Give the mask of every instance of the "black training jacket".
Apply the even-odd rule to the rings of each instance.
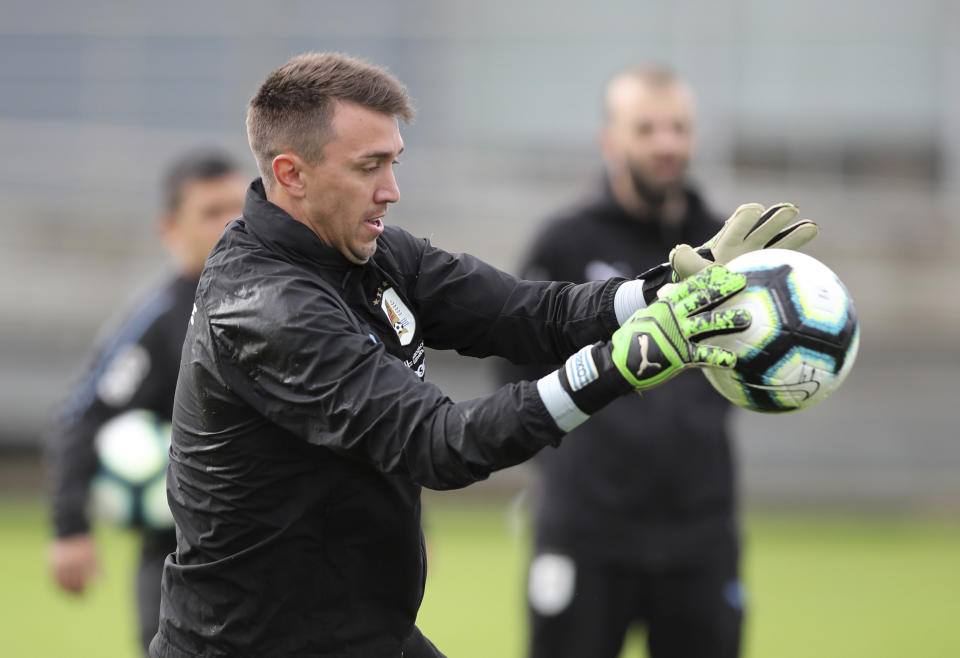
[[[89,532],[90,522],[86,510],[91,480],[98,466],[94,443],[97,430],[114,416],[131,409],[149,409],[163,419],[170,420],[183,340],[197,285],[197,277],[168,276],[140,297],[134,307],[106,325],[97,340],[93,356],[76,386],[59,411],[49,439],[47,454],[49,465],[53,524],[56,536],[62,537]],[[173,547],[172,531],[166,531],[170,535],[169,544]]]
[[[485,478],[491,471],[522,462],[546,445],[557,444],[562,434],[540,399],[535,382],[512,384],[485,398],[455,403],[424,379],[424,348],[453,349],[470,356],[498,355],[522,362],[558,362],[585,344],[608,338],[617,325],[612,301],[620,279],[580,285],[520,281],[470,256],[449,254],[397,228],[387,228],[370,263],[354,266],[266,198],[259,179],[249,189],[242,217],[231,224],[209,258],[201,279],[184,347],[175,403],[168,495],[178,529],[178,550],[165,563],[160,628],[151,648],[153,656],[439,656],[413,625],[423,593],[426,569],[420,520],[420,488],[451,489]]]
[[[534,462],[540,475],[535,505],[535,537],[540,550],[565,550],[652,569],[669,569],[701,563],[706,556],[735,549],[733,462],[727,432],[729,405],[695,369],[641,395],[629,395],[615,401],[568,434],[561,449],[540,452]],[[638,218],[624,211],[606,185],[589,199],[550,218],[533,242],[521,272],[524,277],[577,282],[638,275],[680,243],[700,245],[718,230],[720,224],[707,210],[699,195],[689,189],[686,194],[686,211],[681,220],[667,225],[656,217]],[[504,381],[541,376],[540,368],[504,368]]]

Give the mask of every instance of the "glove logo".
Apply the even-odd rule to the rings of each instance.
[[[599,378],[599,372],[592,355],[592,346],[586,346],[572,356],[566,361],[565,365],[567,380],[574,392],[581,390]]]
[[[752,389],[770,392],[771,395],[782,394],[800,396],[799,401],[802,402],[809,399],[815,395],[820,388],[820,383],[814,378],[815,370],[804,363],[797,381],[791,382],[784,382],[778,385],[765,385],[743,382],[743,386]]]
[[[661,370],[663,366],[659,363],[652,361],[648,358],[650,345],[650,334],[643,333],[637,337],[640,353],[640,364],[636,372],[636,376],[641,379],[644,375],[644,372],[650,367],[654,367],[654,372]]]

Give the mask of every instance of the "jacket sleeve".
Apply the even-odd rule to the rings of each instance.
[[[608,338],[618,327],[614,305],[614,296],[623,279],[613,279],[576,285],[571,283],[522,280],[501,271],[468,254],[453,254],[433,247],[424,240],[419,261],[416,265],[417,276],[412,289],[412,296],[418,305],[418,319],[423,322],[428,346],[439,349],[454,349],[465,355],[479,357],[498,355],[517,363],[558,363],[583,346]]]
[[[569,232],[546,230],[533,242],[527,255],[519,269],[519,275],[521,279],[551,281],[578,281],[578,278],[570,276],[572,270],[579,265],[581,259],[577,257],[576,251],[570,241],[580,239]],[[559,359],[551,363],[539,364],[526,363],[519,365],[500,360],[496,363],[495,372],[497,379],[501,385],[517,381],[538,379],[559,365]]]
[[[524,461],[546,445],[558,442],[562,434],[541,400],[535,384],[527,382],[504,387],[492,395],[455,404],[434,385],[420,380],[411,370],[359,327],[334,293],[295,280],[286,282],[278,294],[258,294],[250,298],[221,300],[207,317],[199,309],[194,321],[207,323],[220,377],[236,395],[265,418],[310,443],[372,464],[381,472],[406,475],[422,486],[438,489],[456,488],[484,478],[492,471]]]
[[[99,464],[95,449],[95,437],[98,430],[107,421],[125,411],[136,408],[147,408],[160,412],[168,409],[172,398],[172,385],[163,386],[155,374],[160,358],[167,358],[157,349],[157,333],[152,325],[144,329],[137,327],[137,317],[125,324],[102,345],[68,400],[59,410],[47,443],[48,472],[53,523],[55,536],[62,537],[89,532],[90,523],[86,510],[88,502],[90,484]]]
[[[64,537],[89,532],[90,524],[86,511],[89,485],[97,467],[97,458],[93,446],[95,431],[99,424],[96,413],[89,410],[80,417],[74,417],[70,410],[64,410],[60,415],[48,438],[46,455],[50,492],[52,521],[55,536]]]

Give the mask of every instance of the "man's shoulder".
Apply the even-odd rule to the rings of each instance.
[[[269,268],[259,268],[250,263],[250,269],[233,271],[229,275],[221,276],[214,269],[205,275],[198,290],[197,304],[202,305],[209,318],[231,318],[241,321],[254,313],[277,319],[300,315],[308,308],[340,298],[333,287],[319,276],[311,276],[304,269],[281,262],[271,263]]]
[[[429,240],[417,237],[401,227],[389,225],[385,228],[383,233],[378,240],[378,252],[388,253],[397,257],[409,257],[418,255],[424,248]]]
[[[211,269],[221,269],[228,266],[237,258],[252,252],[258,252],[261,246],[248,229],[245,221],[242,217],[229,224],[207,258],[204,269],[204,275]]]
[[[396,275],[404,276],[408,274],[415,274],[424,251],[427,247],[429,241],[424,238],[418,238],[402,228],[395,226],[387,226],[378,240],[377,250],[372,261],[379,267]]]
[[[609,214],[614,208],[610,202],[599,194],[593,194],[563,207],[546,216],[542,224],[545,231],[567,230],[590,226],[603,216]]]
[[[598,223],[606,210],[602,200],[592,196],[552,212],[542,220],[535,231],[527,253],[527,262],[538,262],[562,259],[579,259],[584,253],[584,243],[594,235]]]
[[[684,188],[687,207],[686,220],[692,224],[708,226],[712,226],[723,223],[723,219],[711,209],[702,193],[697,185],[693,183],[688,183]]]
[[[280,322],[302,313],[306,307],[337,296],[333,288],[317,271],[311,271],[302,264],[285,258],[271,250],[263,249],[247,235],[225,236],[211,255],[201,276],[196,299],[210,320],[230,320],[241,326],[245,320],[255,317],[272,318]]]
[[[199,284],[201,289],[206,289],[213,285],[227,287],[247,286],[253,278],[267,282],[274,276],[282,276],[285,272],[294,268],[293,263],[267,247],[251,232],[242,218],[231,223],[227,228],[207,259]]]

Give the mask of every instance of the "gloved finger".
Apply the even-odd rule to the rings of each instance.
[[[677,274],[680,281],[704,269],[713,263],[699,254],[691,246],[684,244],[679,244],[670,253],[669,258],[672,268]]]
[[[692,357],[691,364],[698,366],[722,368],[723,369],[732,369],[737,364],[737,356],[732,352],[712,345],[696,343]]]
[[[676,306],[690,313],[706,310],[706,306],[712,306],[716,302],[727,298],[746,287],[747,281],[745,276],[729,270],[721,265],[712,265],[704,269],[676,284],[677,288],[666,294]],[[705,301],[698,301],[704,296],[709,298]]]
[[[756,224],[748,231],[744,238],[744,245],[745,249],[740,252],[743,253],[763,248],[771,240],[795,220],[799,213],[798,207],[788,203],[782,203],[770,207],[758,220]]]
[[[763,246],[766,248],[779,248],[796,250],[816,237],[819,233],[819,226],[810,220],[802,220],[789,226],[781,231]]]
[[[657,299],[662,299],[667,296],[677,288],[678,284],[674,283],[666,283],[658,289],[657,294]]]
[[[676,289],[668,294],[667,298],[673,302],[675,313],[681,318],[696,314],[717,305],[746,287],[746,277],[738,273],[734,273],[719,265],[714,265],[678,283]]]
[[[750,326],[752,319],[749,310],[736,308],[728,308],[722,310],[699,314],[681,320],[681,329],[686,337],[691,340],[700,340],[720,334],[732,333],[743,330]]]
[[[748,203],[738,207],[726,221],[718,233],[704,245],[711,247],[715,256],[717,247],[721,247],[725,244],[740,244],[764,214],[764,207],[756,203]]]

